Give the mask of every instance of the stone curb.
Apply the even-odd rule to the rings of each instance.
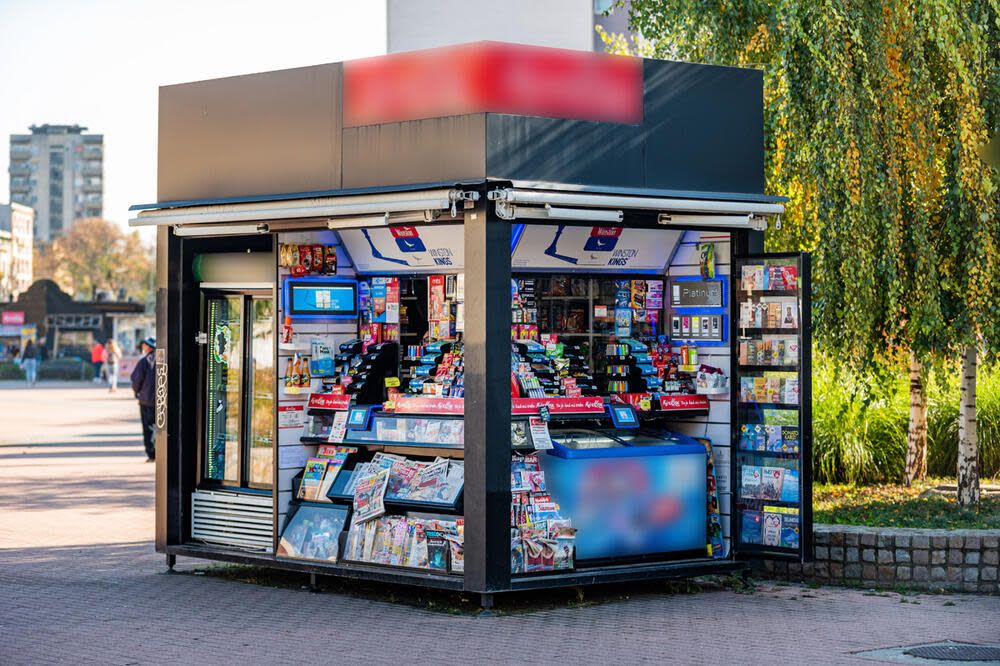
[[[902,586],[925,589],[999,593],[998,576],[1000,572],[1000,530],[956,530],[877,527],[819,524],[814,526],[815,561],[805,564],[770,561],[756,561],[751,564],[756,572],[770,578],[800,581],[880,587]]]

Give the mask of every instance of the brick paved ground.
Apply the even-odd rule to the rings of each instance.
[[[0,664],[77,663],[342,663],[461,662],[512,663],[569,661],[591,663],[872,663],[850,654],[854,651],[943,640],[1000,643],[1000,597],[961,595],[898,595],[832,588],[813,589],[764,583],[752,595],[720,590],[689,595],[645,592],[625,601],[489,617],[453,616],[372,599],[261,586],[210,577],[164,574],[163,557],[152,552],[152,466],[145,464],[138,437],[137,408],[125,394],[113,398],[100,389],[58,387],[31,391],[0,389]],[[188,571],[203,564],[188,560],[180,565]]]

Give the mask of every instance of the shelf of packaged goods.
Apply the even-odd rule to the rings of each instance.
[[[769,371],[778,372],[799,372],[799,365],[749,365],[739,364],[738,367],[741,372],[765,372]]]
[[[753,402],[739,401],[737,406],[744,408],[782,409],[789,410],[799,410],[801,405],[795,404],[759,402]]]
[[[798,328],[792,327],[750,327],[740,326],[739,329],[741,332],[741,337],[746,337],[750,334],[763,335],[798,335]]]
[[[742,289],[737,291],[741,301],[745,299],[746,296],[755,297],[791,297],[798,296],[798,290],[752,290],[748,291]]]

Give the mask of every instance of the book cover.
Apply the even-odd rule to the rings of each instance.
[[[796,503],[800,502],[799,479],[799,470],[785,469],[779,500],[783,502],[787,502]]]
[[[783,479],[784,469],[779,467],[772,467],[766,466],[761,468],[761,483],[758,491],[760,499],[771,500],[779,500],[783,483]]]
[[[782,426],[781,431],[782,438],[780,451],[788,453],[798,453],[800,445],[800,431],[798,425],[794,426]]]
[[[435,530],[425,530],[427,553],[428,560],[427,567],[434,570],[447,571],[448,565],[450,546],[448,541],[442,532]]]
[[[746,498],[758,498],[762,481],[761,476],[761,467],[752,465],[745,465],[742,467],[741,480],[741,497]]]
[[[761,545],[776,547],[780,547],[781,543],[782,515],[777,513],[767,511],[763,512],[762,536]]]
[[[746,544],[760,544],[762,540],[762,527],[763,517],[761,511],[752,511],[746,510],[741,512],[741,521],[740,542]]]
[[[788,512],[781,515],[782,521],[780,542],[780,546],[785,548],[798,549],[800,544],[800,522],[798,512]]]
[[[299,489],[298,498],[308,501],[314,501],[319,498],[319,493],[329,460],[325,458],[320,458],[314,457],[307,460],[302,479]]]
[[[782,451],[783,438],[782,437],[782,426],[778,425],[764,425],[765,443],[764,450],[771,452],[778,452]]]

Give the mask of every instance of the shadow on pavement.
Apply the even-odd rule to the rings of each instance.
[[[107,478],[74,479],[62,481],[48,492],[38,493],[38,483],[34,481],[8,481],[5,485],[5,492],[0,497],[0,509],[41,510],[77,509],[110,514],[116,509],[131,508],[152,508],[154,501],[154,491],[151,464],[149,478],[122,476]]]

